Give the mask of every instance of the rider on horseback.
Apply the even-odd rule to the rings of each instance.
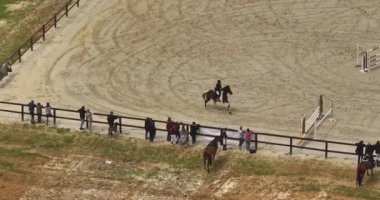
[[[218,80],[216,85],[214,91],[217,97],[217,101],[220,102],[221,101],[220,98],[222,89],[221,82],[222,81]]]

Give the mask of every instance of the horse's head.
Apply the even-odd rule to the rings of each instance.
[[[215,136],[213,140],[212,141],[213,143],[217,145],[218,141],[219,142],[221,146],[223,143],[222,137],[219,136]]]
[[[230,90],[230,86],[228,85],[226,85],[222,90],[226,93],[233,95],[231,94],[233,94],[231,88]]]

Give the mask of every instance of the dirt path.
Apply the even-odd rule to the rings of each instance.
[[[335,108],[334,112],[335,122],[325,122],[320,131],[320,138],[355,141],[363,138],[374,142],[380,129],[380,69],[363,75],[354,66],[356,62],[356,43],[361,42],[379,42],[380,19],[379,6],[374,0],[326,0],[304,1],[287,0],[277,1],[227,1],[222,0],[198,1],[167,1],[83,0],[79,9],[55,31],[50,33],[49,40],[36,47],[36,51],[24,58],[24,62],[14,66],[15,72],[0,83],[2,100],[24,102],[34,99],[41,102],[49,101],[57,107],[79,108],[82,104],[98,112],[106,112],[113,110],[120,114],[136,116],[151,116],[158,119],[164,119],[168,116],[188,122],[195,120],[199,123],[237,128],[241,124],[259,131],[267,131],[298,136],[300,119],[303,114],[310,114],[316,106],[319,94],[325,94],[326,98],[334,100]],[[201,93],[214,87],[217,79],[231,86],[234,93],[230,98],[233,115],[228,115],[222,106],[209,104],[208,109],[204,109]]]

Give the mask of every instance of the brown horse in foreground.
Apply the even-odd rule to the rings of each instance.
[[[367,171],[371,170],[371,175],[373,175],[373,168],[375,167],[375,163],[373,158],[374,157],[370,156],[367,161],[362,160],[359,164],[358,162],[357,171],[357,177],[356,184],[357,186],[361,186],[362,182],[363,179],[366,172],[367,172],[367,175],[369,175],[369,172]]]
[[[228,98],[228,94],[233,94],[231,90],[229,85],[228,85],[224,87],[223,86],[221,94],[222,98],[222,102],[223,104],[226,103],[228,104],[227,109],[230,115],[231,113],[230,108],[230,104]],[[202,96],[205,102],[205,109],[207,105],[207,102],[211,100],[211,98],[214,102],[215,105],[217,101],[218,103],[218,95],[213,90],[209,90],[209,91],[202,94]]]
[[[218,148],[218,141],[222,146],[222,139],[220,136],[216,136],[206,147],[204,150],[203,154],[204,164],[204,169],[207,170],[208,174],[210,171],[209,166],[212,165],[212,161],[215,160],[215,156]],[[207,163],[206,161],[207,159]]]

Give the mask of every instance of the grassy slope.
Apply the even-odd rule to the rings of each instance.
[[[377,199],[380,194],[379,185],[379,176],[364,179],[366,186],[358,189],[354,187],[355,168],[335,165],[329,162],[314,160],[301,160],[290,157],[280,158],[269,158],[258,155],[254,156],[239,152],[220,152],[209,176],[202,169],[201,148],[180,148],[175,146],[160,144],[149,145],[145,142],[132,139],[113,140],[101,135],[75,132],[71,133],[67,129],[40,127],[25,125],[0,125],[0,196],[5,195],[7,191],[11,191],[18,196],[22,194],[32,185],[37,185],[48,188],[52,186],[45,181],[51,176],[56,180],[60,180],[60,186],[57,190],[75,185],[79,188],[83,187],[82,179],[99,178],[112,181],[120,181],[124,192],[135,192],[140,189],[150,195],[183,197],[191,193],[191,199],[218,199],[218,189],[230,182],[234,182],[235,188],[223,194],[223,199],[238,199],[273,198],[275,194],[289,193],[292,198],[299,199],[311,198],[319,195],[322,191],[333,199],[349,198],[354,199]],[[58,173],[45,174],[39,169],[53,159],[64,160],[68,158],[76,158],[84,156],[88,162],[79,172],[66,174]],[[184,188],[191,187],[185,183],[192,185],[200,181],[200,187],[185,193],[173,188],[178,186]],[[144,188],[146,184],[163,182],[165,184],[154,187],[150,187],[148,193]],[[167,177],[176,177],[169,181],[162,179],[163,174]],[[104,164],[104,160],[113,160],[113,165]],[[120,188],[116,187],[109,187],[116,194]],[[105,185],[98,185],[99,190]],[[42,181],[39,177],[46,177]]]
[[[29,4],[21,9],[12,11],[7,10],[7,5],[12,4],[23,2],[20,0],[0,0],[0,20],[5,21],[5,25],[0,27],[0,36],[1,34],[0,43],[0,62],[4,60],[18,49],[23,43],[27,41],[32,34],[36,31],[63,6],[67,0],[28,0]]]

